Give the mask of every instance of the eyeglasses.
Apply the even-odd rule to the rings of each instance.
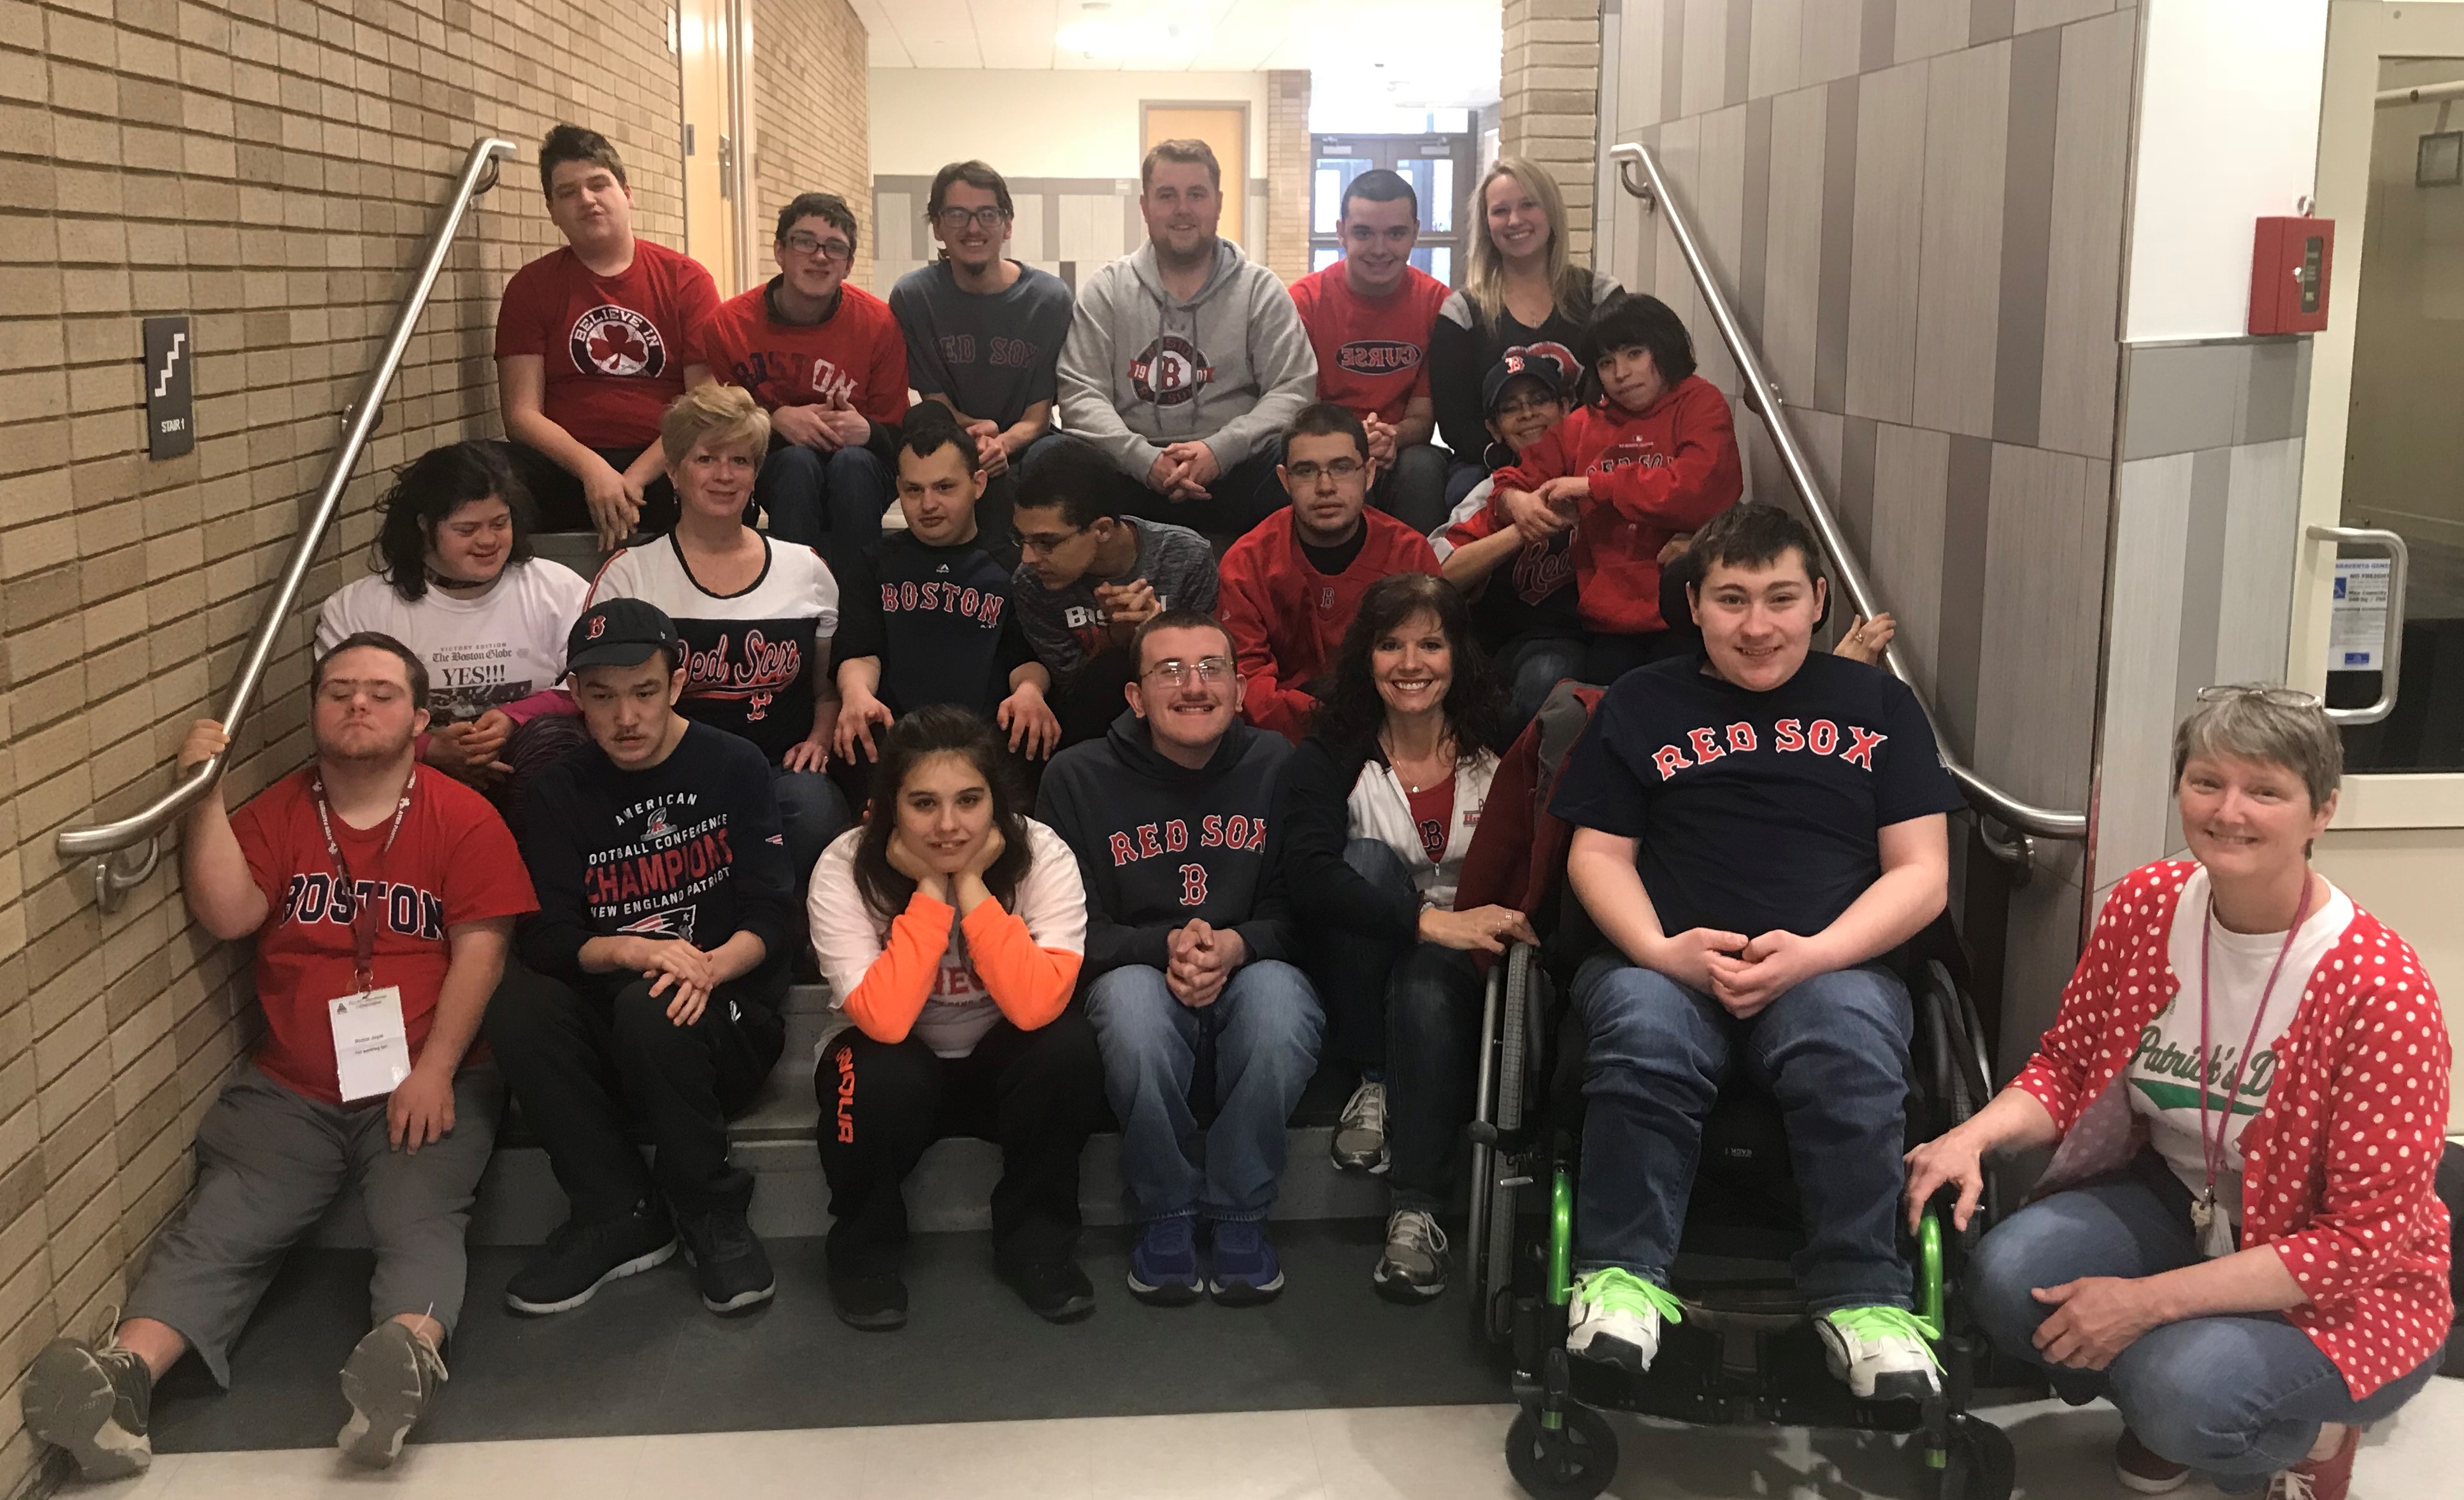
[[[1494,414],[1497,418],[1515,418],[1562,409],[1562,402],[1554,396],[1541,395],[1526,395],[1509,400],[1501,405]]]
[[[988,231],[996,228],[1009,216],[999,206],[988,206],[971,210],[962,207],[952,206],[943,208],[932,218],[946,232],[956,233],[964,231],[971,222],[977,227]]]
[[[1085,534],[1086,528],[1077,528],[1064,533],[1014,533],[1014,539],[1022,554],[1028,553],[1049,556],[1071,539]]]
[[[1304,462],[1286,466],[1286,473],[1291,481],[1304,485],[1312,484],[1323,474],[1340,481],[1349,479],[1361,474],[1366,467],[1359,459],[1335,459],[1323,465],[1312,462]]]
[[[2229,684],[2205,687],[2196,692],[2196,701],[2206,703],[2256,699],[2272,706],[2293,709],[2315,709],[2321,705],[2321,697],[2306,691],[2276,685]]]
[[[1215,683],[1228,676],[1233,669],[1229,659],[1220,655],[1209,655],[1192,663],[1177,658],[1166,659],[1146,670],[1144,676],[1176,687],[1184,685],[1193,671],[1201,683]]]
[[[809,257],[817,254],[825,260],[844,261],[850,260],[855,249],[849,241],[835,239],[825,241],[805,232],[795,232],[779,241],[784,248],[798,254]]]

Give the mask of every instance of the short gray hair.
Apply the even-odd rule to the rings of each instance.
[[[2220,754],[2282,766],[2301,778],[2314,809],[2323,805],[2340,788],[2343,755],[2340,736],[2316,696],[2292,689],[2262,683],[2239,683],[2203,689],[2191,712],[2177,725],[2172,747],[2172,778],[2177,786],[2190,757]]]

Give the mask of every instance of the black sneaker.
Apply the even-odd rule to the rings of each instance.
[[[1054,1323],[1072,1323],[1088,1317],[1096,1309],[1092,1284],[1074,1260],[1067,1259],[1018,1266],[1002,1266],[1000,1269],[1001,1278],[1014,1290],[1035,1314]]]
[[[55,1339],[37,1355],[26,1377],[21,1398],[23,1423],[31,1435],[68,1450],[85,1480],[100,1480],[129,1476],[148,1469],[152,1456],[148,1433],[152,1375],[142,1357],[110,1342],[98,1346],[77,1338]]]
[[[681,1226],[685,1259],[695,1268],[701,1298],[711,1312],[725,1314],[746,1312],[773,1299],[776,1282],[769,1258],[739,1210],[719,1207],[684,1222]]]
[[[588,1224],[571,1220],[552,1233],[543,1247],[510,1280],[504,1296],[507,1307],[517,1314],[543,1315],[581,1307],[606,1282],[652,1268],[667,1262],[676,1251],[678,1240],[664,1214],[642,1209],[616,1220]]]
[[[908,1292],[901,1277],[894,1272],[876,1276],[830,1275],[828,1288],[837,1316],[850,1327],[869,1332],[890,1332],[905,1327],[908,1317]]]
[[[424,1411],[425,1403],[449,1374],[436,1348],[397,1321],[386,1320],[360,1340],[341,1372],[341,1387],[354,1414],[337,1435],[337,1445],[352,1460],[375,1467],[388,1467],[399,1456],[406,1435]]]

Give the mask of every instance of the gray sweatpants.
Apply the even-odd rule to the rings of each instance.
[[[345,1107],[308,1099],[252,1067],[223,1092],[200,1123],[195,1145],[199,1172],[191,1202],[157,1243],[123,1313],[164,1322],[185,1336],[220,1385],[230,1385],[229,1352],[292,1246],[310,1231],[347,1185],[358,1182],[377,1257],[370,1296],[372,1325],[402,1313],[425,1313],[452,1333],[464,1298],[467,1270],[465,1234],[479,1178],[491,1155],[504,1097],[499,1075],[491,1062],[465,1068],[455,1080],[455,1126],[445,1137],[411,1154],[389,1148],[385,1100]]]

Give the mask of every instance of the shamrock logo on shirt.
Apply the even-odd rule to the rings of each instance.
[[[604,303],[583,313],[575,322],[569,340],[569,350],[577,370],[609,376],[655,379],[664,371],[667,356],[664,339],[650,320],[630,309]]]

